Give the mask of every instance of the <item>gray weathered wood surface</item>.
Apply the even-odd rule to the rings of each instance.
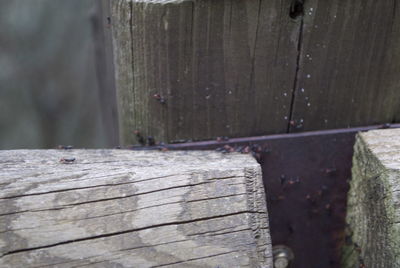
[[[294,103],[291,118],[294,122],[289,132],[296,132],[300,131],[351,127],[384,123],[399,122],[400,96],[399,84],[400,60],[400,6],[397,0],[332,0],[328,1],[306,0],[305,5],[304,22],[300,52],[299,67],[294,94]]]
[[[348,201],[348,213],[347,217],[348,227],[348,237],[343,257],[344,267],[376,267],[395,268],[400,267],[400,191],[400,129],[391,129],[389,130],[376,130],[359,134],[356,141],[351,184]],[[366,266],[356,266],[362,264]]]
[[[313,130],[350,127],[399,121],[400,97],[398,92],[400,65],[400,7],[395,0],[334,0],[330,1],[256,0],[167,0],[163,1],[141,0],[136,1],[116,0],[111,2],[113,34],[122,143],[137,143],[132,131],[136,130],[165,142],[190,139],[199,140],[210,139],[220,136],[238,137]],[[304,2],[304,11],[289,15],[293,2]],[[166,99],[163,105],[154,98],[155,93]]]
[[[138,129],[145,135],[155,136],[157,140],[170,141],[186,139],[204,139],[219,136],[241,136],[283,132],[287,129],[291,100],[291,90],[296,69],[297,41],[300,23],[291,20],[287,13],[289,0],[247,1],[216,1],[212,0],[188,1],[134,1],[118,0],[111,1],[117,88],[119,104],[121,135],[123,143],[136,143],[132,131]],[[154,98],[153,94],[159,94],[167,101],[163,105]]]
[[[271,246],[263,185],[260,166],[249,155],[235,154],[221,154],[214,152],[169,152],[110,150],[16,150],[0,152],[0,267],[222,267],[272,267]],[[76,158],[72,164],[64,164],[58,161],[62,158]]]

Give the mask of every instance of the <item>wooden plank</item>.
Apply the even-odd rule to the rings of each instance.
[[[290,132],[350,127],[398,121],[400,98],[398,84],[398,74],[400,70],[400,7],[395,0],[376,1],[372,0],[340,1],[342,0],[326,1],[309,0],[305,1],[299,67],[294,94],[294,106],[291,115],[292,124]]]
[[[173,152],[110,150],[19,150],[0,152],[0,267],[35,267],[50,266],[55,267],[183,267],[272,267],[272,254],[265,200],[260,167],[250,156],[241,154],[221,154],[214,152]],[[61,163],[60,158],[76,158],[70,163]]]
[[[400,129],[390,129],[388,130],[376,130],[358,134],[355,149],[353,160],[352,178],[348,198],[348,210],[347,214],[348,232],[343,257],[343,267],[400,267],[400,197],[399,193],[400,185]]]
[[[117,75],[122,137],[123,144],[137,143],[131,131],[138,130],[145,136],[154,136],[157,140],[167,142],[179,140],[201,140],[224,136],[237,137],[286,132],[291,100],[291,93],[296,67],[299,21],[290,19],[288,12],[291,0],[257,1],[234,0],[214,1],[209,0],[193,1],[120,1],[114,2],[114,6],[121,6],[125,13],[117,12],[112,13],[115,30],[114,41],[116,45],[118,70],[124,73],[126,68],[133,66],[134,76]],[[130,10],[128,5],[132,8],[131,25],[123,18]],[[130,26],[133,36],[117,34],[122,27],[127,33]],[[155,93],[165,100],[164,105],[154,97]],[[131,41],[132,47],[123,44]]]

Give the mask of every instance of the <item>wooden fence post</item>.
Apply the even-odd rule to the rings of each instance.
[[[197,140],[210,139],[220,136],[234,137],[283,132],[287,129],[294,75],[296,70],[297,44],[299,21],[293,21],[289,16],[290,0],[255,1],[239,0],[228,0],[220,1],[206,0],[194,1],[164,0],[152,1],[148,0],[134,1],[119,0],[111,2],[114,47],[122,142],[127,143],[136,143],[135,138],[132,132],[136,130],[165,142],[181,140]]]
[[[379,268],[400,267],[400,197],[399,193],[400,185],[400,129],[392,129],[388,130],[376,130],[358,134],[354,153],[351,185],[348,200],[347,220],[348,224],[346,243],[343,258],[343,267],[347,268],[356,267],[375,267]]]
[[[398,74],[400,67],[400,5],[393,5],[394,1],[356,0],[309,1],[283,0],[145,0],[136,1],[116,0],[111,2],[115,63],[122,143],[129,144],[136,142],[133,131],[138,130],[145,136],[153,136],[160,141],[199,140],[212,139],[218,136],[239,137],[314,130],[351,127],[375,124],[399,122]]]

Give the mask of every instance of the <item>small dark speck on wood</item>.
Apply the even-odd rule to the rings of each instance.
[[[67,164],[71,164],[77,159],[73,158],[61,158],[60,161],[60,163]]]

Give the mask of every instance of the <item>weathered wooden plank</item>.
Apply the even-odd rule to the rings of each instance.
[[[398,75],[400,68],[400,8],[396,0],[375,1],[371,0],[341,1],[343,0],[325,1],[310,0],[305,2],[304,17],[304,25],[302,29],[302,39],[300,53],[299,70],[296,83],[294,105],[291,117],[293,121],[290,131],[294,132],[299,131],[351,127],[397,121],[400,102],[398,83]]]
[[[195,140],[210,139],[219,136],[229,136],[234,137],[286,132],[291,101],[291,93],[296,67],[299,21],[290,19],[289,12],[291,0],[255,1],[234,0],[214,1],[210,0],[192,1],[115,1],[114,6],[125,5],[123,13],[113,12],[113,26],[117,29],[113,39],[116,45],[118,71],[124,72],[133,66],[134,76],[117,75],[122,137],[123,143],[136,143],[132,130],[139,130],[145,136],[154,136],[158,140],[167,142],[190,139]],[[127,31],[131,27],[132,36],[117,34],[122,27]],[[127,23],[123,16],[129,17],[129,4],[131,8],[131,24]],[[123,45],[132,41],[132,47]],[[160,98],[165,99],[165,103],[160,103]],[[132,94],[135,98],[126,98]]]
[[[343,267],[400,267],[400,197],[399,193],[400,187],[400,129],[392,129],[388,130],[376,130],[358,134],[354,153],[351,185],[348,197],[348,210],[347,221],[349,225],[348,230],[348,236],[343,256]]]
[[[228,267],[272,267],[272,258],[264,191],[259,164],[248,155],[234,154],[225,155],[213,152],[169,152],[110,150],[30,150],[0,151],[0,267],[40,267],[45,266],[68,267]],[[76,158],[69,164],[60,162],[60,158]]]

